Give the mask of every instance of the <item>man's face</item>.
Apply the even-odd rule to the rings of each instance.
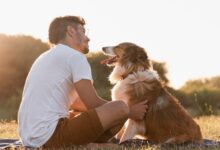
[[[88,46],[89,39],[85,34],[85,29],[82,25],[78,24],[80,25],[77,25],[75,37],[76,43],[78,50],[79,50],[83,53],[86,54],[89,52],[89,44]]]

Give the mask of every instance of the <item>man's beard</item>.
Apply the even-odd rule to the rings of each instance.
[[[80,43],[84,41],[78,41],[77,43],[77,47],[78,46],[80,51],[82,52],[80,53],[87,54],[89,52],[89,48],[87,44],[87,46],[83,45],[80,45],[82,44]]]
[[[87,46],[85,49],[84,47],[83,53],[86,54],[89,52],[89,48]]]
[[[77,33],[78,38],[79,36],[78,41],[78,45],[81,45],[81,43],[84,43],[84,40],[78,32]],[[83,54],[87,54],[89,51],[88,45],[84,47],[83,48],[82,54],[83,52]],[[87,42],[87,44],[88,44],[88,43]]]

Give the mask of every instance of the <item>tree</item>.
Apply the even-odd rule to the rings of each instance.
[[[23,86],[27,75],[32,64],[37,57],[43,52],[49,48],[48,44],[47,43],[43,43],[42,41],[38,39],[34,39],[33,37],[29,36],[22,35],[14,36],[10,36],[2,34],[0,34],[0,102],[7,100],[10,97],[18,90],[16,89],[23,89]]]
[[[217,77],[207,78],[187,81],[183,87],[180,90],[186,94],[189,98],[191,102],[194,102],[194,105],[197,106],[201,116],[202,115],[219,114],[220,110],[220,76]]]

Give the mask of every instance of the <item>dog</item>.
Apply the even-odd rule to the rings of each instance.
[[[129,106],[133,105],[141,101],[148,100],[148,105],[147,112],[143,120],[140,121],[128,119],[123,128],[116,137],[120,138],[120,142],[127,141],[125,140],[131,139],[137,135],[139,135],[157,144],[167,143],[174,144],[179,144],[187,142],[193,142],[200,143],[202,139],[201,131],[199,126],[193,119],[190,115],[181,105],[176,98],[169,93],[163,83],[160,79],[158,73],[152,69],[151,61],[149,59],[145,49],[133,43],[124,42],[115,46],[103,47],[102,49],[105,55],[109,55],[111,57],[101,63],[115,67],[109,77],[110,83],[115,84],[112,90],[112,100],[122,100]]]

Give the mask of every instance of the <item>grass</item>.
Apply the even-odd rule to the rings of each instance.
[[[203,135],[204,138],[209,139],[216,140],[220,140],[220,116],[204,116],[195,119],[198,124],[200,125]],[[0,138],[17,138],[19,137],[17,131],[17,123],[14,121],[7,122],[5,121],[0,121]],[[143,149],[149,149],[146,147],[144,148],[140,148]],[[119,148],[122,149],[128,149],[126,148]],[[210,148],[206,148],[206,149],[211,150]],[[198,148],[198,150],[202,149],[200,148]],[[215,150],[219,149],[220,149],[220,148],[218,148]]]
[[[14,121],[7,122],[5,121],[0,121],[0,138],[17,138],[19,137],[17,131],[17,123]]]
[[[205,117],[201,117],[197,119],[196,120],[200,126],[202,131],[203,137],[209,139],[216,140],[220,140],[220,116],[203,116]]]

